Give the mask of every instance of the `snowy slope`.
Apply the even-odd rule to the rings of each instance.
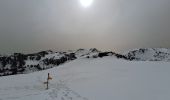
[[[5,76],[9,75],[22,74],[49,69],[73,60],[77,59],[86,58],[84,59],[96,58],[100,58],[108,56],[112,56],[116,57],[120,59],[130,60],[141,61],[170,61],[170,49],[160,48],[154,48],[140,49],[136,49],[128,52],[124,54],[120,54],[108,51],[104,52],[102,52],[94,48],[90,49],[83,49],[73,50],[62,52],[54,52],[50,50],[46,51],[42,51],[37,53],[29,54],[14,53],[13,55],[0,56],[0,76]]]
[[[76,57],[79,58],[86,58],[86,57],[90,58],[94,56],[98,56],[98,55],[101,51],[96,50],[98,49],[92,48],[91,49],[87,50],[89,49],[79,49],[76,51],[75,52]]]
[[[12,55],[4,56],[0,56],[0,76],[14,75],[15,74],[30,73],[35,71],[39,71],[51,68],[55,66],[57,66],[66,62],[77,59],[78,58],[83,58],[96,56],[100,53],[97,49],[93,48],[94,49],[80,49],[76,51],[57,52],[54,52],[50,50],[46,51],[38,52],[39,53],[27,54],[15,53]]]
[[[63,65],[39,72],[33,72],[35,73],[16,75],[10,76],[0,77],[0,100],[170,100],[170,86],[169,88],[170,80],[170,71],[169,62],[141,62],[129,61],[118,59],[114,57],[103,57],[105,58],[100,58],[92,59],[94,58],[87,59],[81,58],[67,63]],[[50,73],[53,79],[50,82],[50,90],[45,90],[45,87],[43,83],[47,77],[47,73]]]
[[[145,48],[143,49],[138,49],[132,50],[124,54],[128,57],[128,58],[132,60],[145,61],[170,61],[170,49],[162,48]]]

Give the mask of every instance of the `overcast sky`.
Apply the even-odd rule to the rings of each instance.
[[[5,53],[22,52],[26,53],[35,52],[43,50],[63,50],[83,48],[97,48],[103,50],[123,51],[134,48],[155,47],[163,47],[170,48],[170,0],[94,0],[92,5],[86,8],[81,5],[79,0],[0,0],[0,52],[1,54]]]

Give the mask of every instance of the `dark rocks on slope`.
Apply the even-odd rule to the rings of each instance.
[[[14,53],[13,55],[7,56],[1,56],[0,59],[0,76],[12,75],[24,73],[26,69],[30,69],[31,71],[31,69],[42,70],[47,69],[52,67],[50,66],[56,66],[66,62],[67,61],[73,60],[77,58],[76,57],[74,53],[58,53],[61,54],[59,58],[58,56],[58,59],[56,59],[53,57],[48,58],[44,57],[49,54],[53,54],[53,52],[52,51],[48,52],[50,51],[43,51],[41,52],[32,54],[28,54]],[[26,65],[27,60],[28,61],[38,62],[39,63],[35,64]]]

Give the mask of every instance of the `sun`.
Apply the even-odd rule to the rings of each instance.
[[[80,4],[81,3],[83,7],[87,7],[91,5],[93,2],[93,0],[80,0]]]

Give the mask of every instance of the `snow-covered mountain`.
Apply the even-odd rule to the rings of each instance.
[[[13,75],[15,74],[28,73],[32,72],[37,71],[43,70],[51,68],[55,66],[57,66],[66,62],[80,58],[95,58],[99,57],[110,56],[114,54],[111,52],[102,52],[94,48],[88,50],[86,49],[79,49],[74,51],[58,52],[54,52],[50,50],[46,51],[38,52],[39,53],[28,54],[14,53],[13,55],[5,56],[0,56],[0,76]]]
[[[41,71],[28,74],[12,75],[10,76],[0,77],[0,100],[170,100],[170,77],[169,79],[170,73],[170,62],[145,62],[129,61],[121,59],[118,59],[113,56],[100,58],[90,59],[76,59],[73,61],[60,65],[56,67]],[[47,91],[44,83],[46,80],[49,72],[52,78],[49,82],[49,88]]]
[[[59,65],[67,61],[76,59],[74,53],[59,52],[47,51],[44,51],[40,52],[32,54],[28,54],[14,53],[13,55],[7,56],[1,56],[0,59],[0,75],[2,76],[7,75],[11,75],[21,73],[26,73],[36,71],[42,70],[46,69],[51,68],[55,65]]]
[[[143,61],[170,61],[170,49],[160,48],[154,48],[140,49],[136,49],[128,52],[124,54],[120,54],[113,52],[103,52],[98,50],[94,48],[90,49],[85,49],[71,50],[63,52],[56,52],[49,50],[31,54],[27,54],[15,53],[13,55],[3,56],[1,54],[0,59],[0,76],[4,76],[18,74],[28,73],[36,71],[39,71],[47,69],[52,68],[55,66],[57,66],[69,61],[77,59],[81,59],[86,58],[84,59],[93,58],[91,59],[97,58],[101,58],[107,56],[113,56],[117,58],[128,60]]]
[[[6,56],[0,56],[0,74],[3,75],[11,75],[11,76],[0,77],[0,100],[170,100],[170,88],[169,86],[170,82],[169,78],[170,74],[170,62],[165,62],[165,61],[169,61],[169,49],[159,49],[138,49],[130,51],[124,55],[119,54],[112,52],[102,52],[96,49],[81,49],[73,51],[62,52],[44,51],[38,53],[30,54],[25,54],[15,53],[14,55]],[[49,73],[52,78],[49,82],[49,88],[50,89],[46,90],[46,84],[43,83],[46,82],[48,73]],[[153,62],[149,61],[145,62],[144,60],[160,61],[164,61],[164,62]],[[28,74],[12,75],[17,73],[30,73]],[[142,60],[142,62],[136,62]],[[39,71],[32,73],[34,71]]]
[[[145,61],[170,61],[170,49],[162,48],[146,48],[142,49],[138,49],[132,50],[125,54],[126,57],[130,60]]]

